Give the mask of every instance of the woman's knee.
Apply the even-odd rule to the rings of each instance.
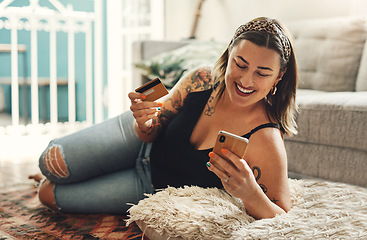
[[[56,210],[58,209],[56,203],[54,192],[55,184],[50,181],[46,179],[46,180],[42,182],[39,188],[38,192],[38,196],[41,203],[46,206],[54,210]]]
[[[69,174],[65,159],[63,152],[62,146],[60,145],[56,145],[50,144],[43,154],[40,159],[40,166],[43,166],[44,169],[41,168],[41,170],[45,170],[55,177],[58,178],[65,178],[69,177]]]

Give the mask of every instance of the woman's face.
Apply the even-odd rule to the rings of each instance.
[[[274,50],[259,46],[247,40],[242,40],[234,47],[233,47],[229,54],[228,64],[226,70],[225,77],[226,91],[228,94],[232,103],[241,107],[251,106],[258,102],[266,97],[270,91],[278,82],[284,73],[280,73],[280,55]]]

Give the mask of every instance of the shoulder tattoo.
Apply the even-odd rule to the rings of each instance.
[[[192,73],[191,78],[192,84],[196,90],[202,90],[200,91],[206,90],[211,88],[211,69],[209,68],[202,68]]]

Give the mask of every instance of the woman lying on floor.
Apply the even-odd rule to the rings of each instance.
[[[128,95],[131,100],[131,111],[79,132],[52,141],[40,158],[40,168],[46,179],[40,186],[39,191],[40,202],[52,209],[72,213],[101,213],[124,214],[129,207],[128,203],[135,203],[144,198],[144,193],[150,193],[168,186],[179,187],[186,185],[223,188],[234,197],[240,198],[249,214],[258,219],[271,217],[288,211],[291,207],[288,183],[287,166],[287,158],[283,140],[283,134],[293,135],[297,132],[294,117],[296,111],[295,98],[297,83],[297,69],[292,45],[283,27],[275,19],[259,18],[240,26],[223,54],[219,59],[213,69],[203,68],[190,72],[179,81],[162,103],[143,101],[146,97],[140,93],[132,92]],[[227,149],[221,151],[232,161],[233,166],[212,152],[214,143],[219,129],[249,138],[250,143],[243,160]]]

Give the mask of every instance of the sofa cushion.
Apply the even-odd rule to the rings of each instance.
[[[299,133],[290,140],[295,141],[332,146],[344,147],[366,151],[367,147],[366,128],[367,130],[367,92],[325,92],[310,90],[299,90],[297,93],[297,103],[300,109],[300,113],[297,118],[298,129]]]
[[[290,177],[313,178],[319,178],[331,181],[353,184],[367,188],[367,176],[366,172],[367,166],[367,151],[356,150],[354,149],[331,146],[327,146],[319,144],[306,143],[291,141],[285,141],[285,145],[288,159],[288,169]]]
[[[300,82],[300,88],[327,91],[354,91],[361,58],[364,45],[366,38],[366,22],[364,18],[352,17],[354,18],[342,18],[324,19],[301,21],[293,24],[289,24],[289,28],[294,36],[294,44],[299,68]]]
[[[367,91],[367,40],[365,43],[363,52],[360,64],[360,66],[356,82],[356,91]],[[366,27],[367,29],[367,26]]]

